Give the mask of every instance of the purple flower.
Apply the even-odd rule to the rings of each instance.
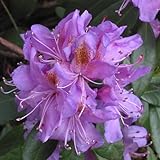
[[[131,156],[139,157],[143,157],[147,155],[147,153],[137,153],[138,148],[145,147],[146,147],[147,143],[147,132],[145,128],[138,126],[131,126],[129,127],[124,127],[123,130],[123,134],[124,138],[123,139],[125,147],[124,152],[124,160],[131,160]]]
[[[80,16],[79,11],[75,10],[65,18],[51,31],[47,28],[39,24],[31,26],[31,31],[27,31],[23,36],[25,44],[23,49],[26,60],[28,60],[28,64],[23,64],[13,71],[12,76],[13,83],[18,89],[16,96],[19,106],[19,111],[26,110],[26,115],[16,120],[26,119],[25,126],[27,133],[38,123],[37,132],[38,137],[43,143],[50,139],[54,139],[63,143],[65,148],[70,149],[69,141],[73,141],[75,150],[77,154],[81,153],[96,147],[100,147],[103,143],[103,139],[96,127],[96,123],[104,123],[105,127],[105,137],[110,144],[123,138],[121,129],[121,125],[126,126],[130,125],[134,122],[141,116],[143,109],[141,101],[131,92],[123,88],[130,83],[145,75],[150,71],[150,67],[139,66],[143,58],[142,56],[133,64],[123,64],[122,61],[132,54],[132,52],[142,45],[142,39],[138,34],[123,38],[122,34],[126,26],[119,27],[109,21],[103,22],[97,26],[87,26],[91,19],[91,15],[86,11]],[[60,150],[58,147],[49,159],[58,159]]]

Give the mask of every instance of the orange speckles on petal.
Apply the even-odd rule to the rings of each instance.
[[[85,44],[81,45],[76,49],[75,54],[75,58],[77,65],[84,65],[88,64],[89,60],[90,60],[90,56],[88,51],[85,45],[83,45]]]
[[[50,83],[54,85],[57,85],[58,83],[58,79],[55,73],[48,72],[47,75],[47,77]]]

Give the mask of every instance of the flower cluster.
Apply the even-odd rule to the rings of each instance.
[[[160,10],[160,0],[124,0],[121,6],[118,11],[117,11],[119,15],[121,15],[121,11],[125,8],[130,1],[132,1],[132,2],[134,6],[139,8],[139,15],[140,13],[139,19],[144,22],[149,22],[153,30],[154,34],[156,38],[160,35],[160,23],[158,19],[156,19],[156,16]]]
[[[104,142],[103,137],[95,127],[99,123],[104,124],[105,131],[104,136],[108,143],[113,143],[123,139],[125,146],[124,159],[129,160],[131,155],[136,154],[137,149],[146,145],[147,132],[144,128],[137,126],[131,126],[142,114],[143,110],[143,106],[139,98],[133,94],[133,89],[127,90],[125,89],[127,85],[150,72],[150,68],[140,65],[143,58],[141,55],[134,64],[123,64],[122,61],[131,55],[133,51],[140,47],[143,43],[141,37],[137,34],[127,37],[121,36],[127,26],[119,27],[109,21],[104,21],[97,26],[88,26],[92,17],[86,10],[80,15],[77,9],[65,18],[51,31],[47,28],[38,24],[32,26],[30,31],[27,31],[23,36],[24,42],[24,56],[28,63],[26,64],[21,64],[18,68],[13,71],[12,76],[13,83],[18,89],[16,96],[19,107],[19,111],[25,110],[27,114],[21,118],[17,118],[18,121],[25,119],[25,127],[28,132],[37,124],[37,136],[43,143],[50,139],[54,139],[64,144],[65,149],[71,148],[68,142],[72,140],[77,155],[90,149],[102,146]],[[58,147],[50,159],[59,159]]]

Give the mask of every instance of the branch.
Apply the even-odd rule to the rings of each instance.
[[[23,57],[23,53],[22,49],[15,44],[1,37],[0,38],[0,44],[1,44],[6,47],[13,51],[19,56]]]

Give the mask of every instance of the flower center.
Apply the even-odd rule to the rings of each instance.
[[[82,45],[81,45],[76,49],[75,54],[76,57],[75,57],[77,65],[84,65],[88,64],[88,63],[90,59],[90,57],[86,47],[83,43]]]

